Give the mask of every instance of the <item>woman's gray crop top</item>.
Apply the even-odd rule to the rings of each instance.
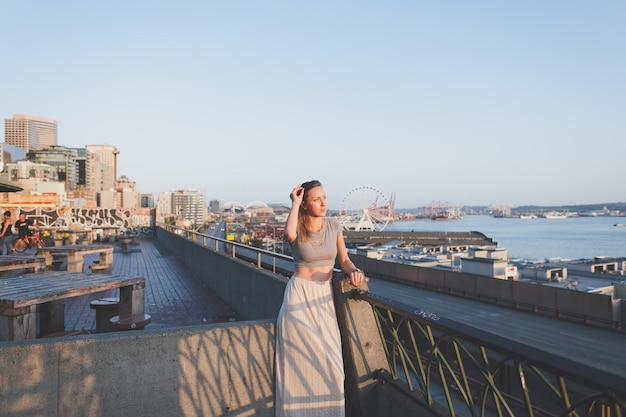
[[[300,241],[299,236],[294,242],[290,243],[293,258],[296,266],[309,267],[334,266],[337,253],[337,237],[343,231],[337,217],[325,217],[322,229],[318,232],[311,233],[310,239],[306,242]]]

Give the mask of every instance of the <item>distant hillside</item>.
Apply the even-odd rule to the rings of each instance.
[[[612,211],[619,211],[626,214],[626,202],[613,202],[611,203],[603,203],[579,205],[542,206],[540,205],[521,205],[510,209],[514,213],[527,212],[560,211],[585,212],[600,211],[606,209]],[[466,214],[485,214],[490,212],[489,206],[462,206],[461,211]],[[423,212],[423,208],[419,207],[420,208],[395,209],[395,213],[419,213]]]

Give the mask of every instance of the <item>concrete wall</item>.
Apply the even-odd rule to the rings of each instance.
[[[605,294],[598,294],[514,281],[496,279],[472,274],[434,269],[372,259],[362,255],[355,254],[350,257],[356,265],[371,277],[404,283],[424,288],[514,307],[520,309],[548,314],[574,321],[584,322],[608,328],[624,327],[625,321],[621,301]]]
[[[30,343],[12,342],[0,342],[0,416],[42,417],[127,416],[215,416],[236,415],[273,416],[273,378],[274,324],[270,321],[184,327],[177,329],[108,333],[68,338],[42,339]]]
[[[162,243],[183,263],[190,269],[214,292],[227,304],[235,310],[240,318],[246,320],[269,319],[277,317],[282,301],[287,278],[281,275],[257,268],[254,264],[233,258],[225,254],[196,244],[180,236],[160,228],[156,228],[156,237]]]

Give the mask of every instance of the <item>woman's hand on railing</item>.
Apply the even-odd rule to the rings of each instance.
[[[363,283],[365,277],[363,272],[360,269],[356,268],[351,271],[349,275],[350,277],[350,281],[353,286],[358,287]]]

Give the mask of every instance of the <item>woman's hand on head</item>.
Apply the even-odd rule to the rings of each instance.
[[[297,185],[292,191],[290,195],[290,197],[293,203],[299,205],[302,203],[304,194],[304,187],[301,186],[303,185]]]

